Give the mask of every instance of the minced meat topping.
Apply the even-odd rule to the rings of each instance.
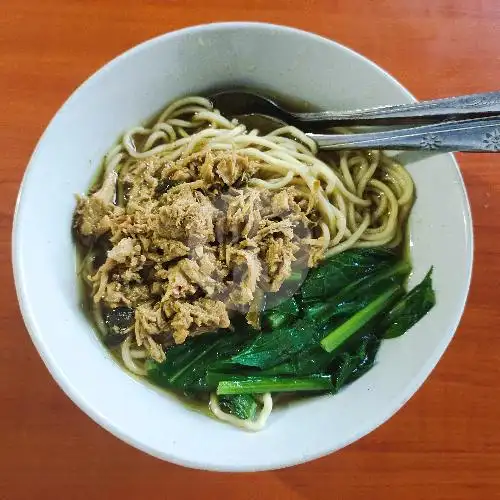
[[[183,343],[188,336],[230,327],[230,317],[233,311],[248,313],[247,318],[252,323],[249,311],[255,312],[255,305],[262,292],[276,292],[291,274],[294,265],[312,266],[324,256],[321,238],[313,237],[318,218],[305,197],[294,184],[278,189],[268,189],[261,186],[252,186],[251,179],[262,165],[232,152],[206,150],[170,163],[155,156],[138,162],[119,176],[126,193],[122,206],[115,205],[116,175],[114,171],[105,178],[101,188],[94,194],[78,198],[74,226],[81,242],[88,247],[98,246],[107,248],[103,261],[88,278],[92,285],[93,300],[108,309],[126,306],[134,310],[133,331],[137,344],[146,348],[153,359],[161,362],[164,358],[163,346],[173,343]]]

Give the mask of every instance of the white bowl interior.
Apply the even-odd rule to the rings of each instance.
[[[391,416],[419,387],[441,356],[456,328],[466,300],[472,262],[472,239],[470,213],[460,173],[452,155],[434,156],[409,166],[418,188],[418,199],[411,217],[411,237],[415,281],[421,279],[431,265],[435,267],[434,279],[438,305],[403,338],[384,342],[375,368],[340,394],[302,401],[274,412],[265,430],[253,435],[189,410],[174,397],[153,388],[127,374],[104,349],[81,310],[75,272],[75,250],[69,233],[76,194],[85,191],[105,152],[124,130],[146,119],[174,98],[230,83],[247,84],[303,99],[323,108],[347,108],[412,101],[412,97],[396,81],[366,59],[331,41],[289,28],[249,23],[232,23],[191,28],[159,37],[130,51],[111,62],[78,89],[56,115],[40,141],[30,163],[19,198],[14,233],[14,263],[16,284],[24,318],[35,344],[53,376],[69,396],[97,422],[127,442],[151,454],[183,465],[216,470],[255,470],[284,467],[327,454],[368,433]]]

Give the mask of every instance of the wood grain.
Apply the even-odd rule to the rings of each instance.
[[[143,40],[180,27],[212,21],[257,20],[295,26],[338,40],[371,58],[394,75],[420,99],[499,88],[500,75],[499,43],[500,3],[496,0],[301,0],[223,0],[66,1],[6,0],[0,1],[0,152],[0,252],[3,257],[0,264],[0,326],[3,344],[0,353],[0,499],[69,498],[73,499],[180,498],[382,499],[475,499],[500,498],[500,400],[498,391],[500,339],[500,157],[492,155],[458,155],[470,198],[475,226],[475,268],[467,309],[455,338],[436,370],[418,393],[394,418],[370,435],[335,455],[287,470],[249,475],[214,474],[185,469],[148,457],[117,440],[88,419],[63,394],[46,371],[28,337],[17,306],[10,263],[11,222],[17,190],[33,147],[53,114],[72,91],[106,61]]]

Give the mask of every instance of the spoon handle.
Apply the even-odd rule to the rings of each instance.
[[[308,133],[307,135],[315,141],[320,149],[325,150],[366,149],[401,150],[417,150],[443,152],[461,151],[466,152],[500,152],[500,117],[491,117],[493,118],[464,120],[386,131],[351,134],[324,134]]]
[[[373,108],[348,111],[329,111],[309,113],[288,113],[298,123],[320,126],[343,125],[390,125],[436,123],[443,120],[480,118],[500,114],[500,91],[494,91],[425,101],[407,104],[381,106]]]

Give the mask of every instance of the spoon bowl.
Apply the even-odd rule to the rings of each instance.
[[[500,114],[500,91],[489,92],[453,97],[400,105],[389,105],[358,109],[341,111],[295,112],[278,103],[275,99],[255,91],[244,89],[227,89],[213,93],[210,98],[215,107],[225,114],[232,116],[257,113],[272,116],[297,127],[305,127],[312,131],[333,126],[373,125],[383,125],[387,126],[402,125],[412,125],[438,123],[449,120],[461,120],[496,116]]]

